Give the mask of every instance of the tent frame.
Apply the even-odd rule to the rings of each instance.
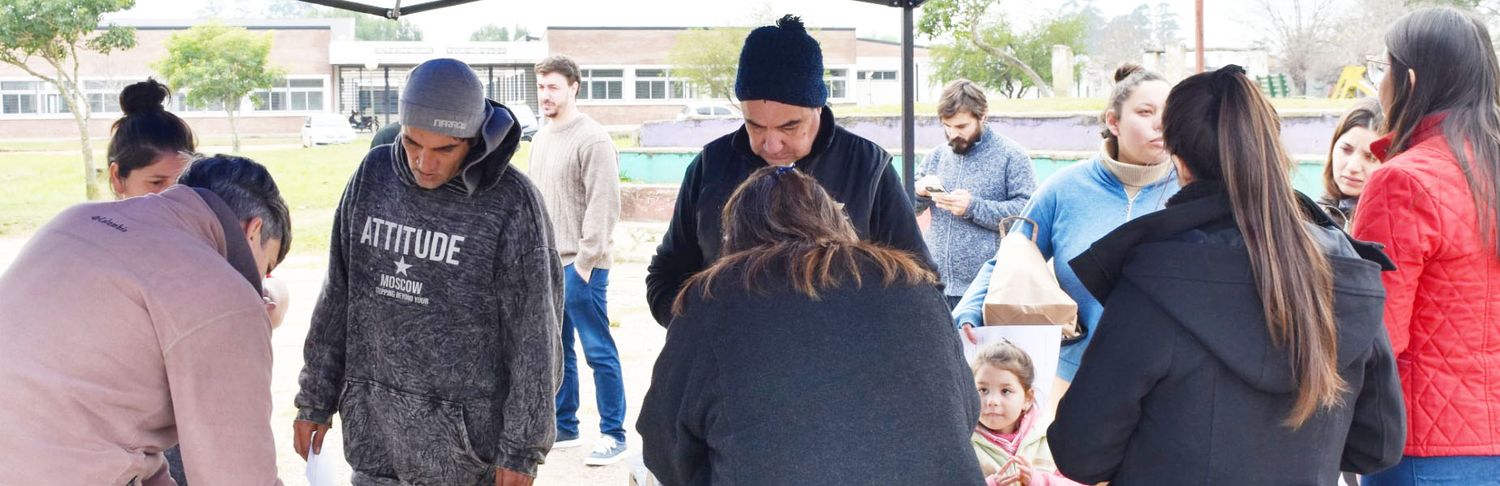
[[[901,73],[902,95],[902,177],[908,198],[915,199],[914,177],[916,164],[914,150],[914,106],[915,84],[914,35],[914,10],[927,0],[855,0],[862,2],[888,6],[902,9],[902,66]],[[299,0],[303,2],[374,15],[397,21],[402,16],[473,2],[478,0],[434,0],[403,8],[398,0],[393,8],[387,9],[348,0]]]

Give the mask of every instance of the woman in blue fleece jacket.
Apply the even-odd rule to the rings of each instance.
[[[1161,112],[1171,85],[1159,75],[1132,64],[1125,64],[1117,70],[1110,105],[1101,117],[1105,127],[1100,153],[1093,159],[1066,167],[1048,178],[1034,194],[1023,215],[1036,223],[1036,241],[1043,256],[1051,260],[1060,285],[1078,304],[1079,323],[1086,333],[1080,339],[1063,344],[1056,378],[1069,383],[1076,372],[1102,310],[1101,306],[1082,285],[1067,263],[1113,229],[1135,218],[1162,209],[1165,203],[1179,188],[1175,172],[1162,145]],[[992,258],[982,267],[953,313],[955,326],[983,326],[983,305],[996,261]],[[1052,396],[1060,398],[1067,385],[1058,383]],[[1033,231],[1029,225],[1020,225],[1026,231]]]

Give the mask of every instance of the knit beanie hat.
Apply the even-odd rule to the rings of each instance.
[[[483,84],[468,65],[455,59],[442,58],[426,61],[411,70],[399,102],[401,124],[405,127],[419,128],[458,138],[472,138],[477,136],[485,119],[488,105],[485,99]]]
[[[740,100],[769,100],[802,107],[823,107],[829,95],[824,80],[824,70],[821,49],[817,41],[809,35],[800,18],[787,14],[773,26],[764,26],[756,29],[749,34],[741,51],[734,95]]]

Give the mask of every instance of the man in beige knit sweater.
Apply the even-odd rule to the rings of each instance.
[[[593,372],[602,438],[584,462],[589,465],[608,465],[624,458],[626,435],[623,426],[626,404],[617,349],[610,332],[606,301],[613,227],[619,218],[620,204],[617,153],[609,134],[596,122],[579,111],[575,103],[579,88],[580,71],[576,63],[566,57],[554,56],[535,65],[539,103],[547,122],[532,141],[529,173],[542,195],[555,230],[557,247],[564,266],[565,306],[562,330],[564,357],[564,376],[557,398],[557,438],[553,449],[576,446],[581,443],[578,427],[579,384],[574,346],[575,336],[582,342],[585,358]]]

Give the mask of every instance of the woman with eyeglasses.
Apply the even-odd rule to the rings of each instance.
[[[1500,72],[1491,37],[1483,21],[1453,8],[1416,10],[1397,21],[1385,35],[1386,55],[1376,67],[1389,69],[1380,78],[1380,99],[1385,111],[1386,136],[1372,143],[1372,152],[1385,162],[1368,180],[1353,229],[1357,238],[1383,244],[1398,269],[1383,276],[1386,293],[1384,320],[1397,360],[1408,412],[1409,430],[1402,461],[1393,469],[1365,478],[1363,485],[1500,485],[1500,230],[1500,83]]]

